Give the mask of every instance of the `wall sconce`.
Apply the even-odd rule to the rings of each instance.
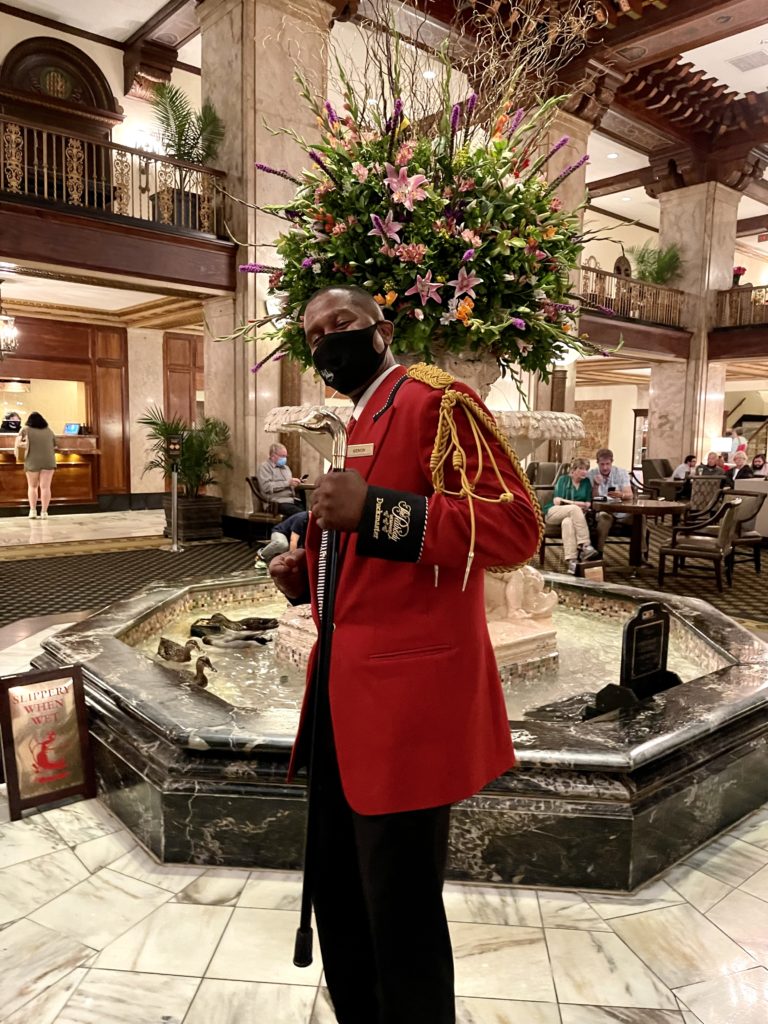
[[[14,317],[7,315],[3,312],[2,299],[0,294],[0,360],[17,350],[19,332],[15,325],[15,321]],[[0,286],[2,285],[2,281],[0,281]]]

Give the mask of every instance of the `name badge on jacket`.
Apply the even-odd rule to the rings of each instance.
[[[374,443],[368,443],[364,444],[352,444],[347,447],[347,458],[366,457],[372,456],[374,452]]]

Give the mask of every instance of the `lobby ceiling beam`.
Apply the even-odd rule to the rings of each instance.
[[[625,172],[595,181],[586,183],[591,200],[620,193],[639,187],[644,187],[653,180],[651,168],[647,167]]]
[[[732,36],[740,32],[762,26],[765,22],[765,0],[675,0],[663,8],[654,6],[644,7],[641,18],[620,18],[615,27],[601,30],[601,43],[620,58],[627,68],[638,68],[695,48]]]
[[[188,6],[194,11],[194,0],[170,0],[134,32],[123,44],[126,49],[141,43],[157,34],[168,21],[172,18],[183,8]]]
[[[739,220],[737,224],[737,237],[743,237],[752,235],[763,232],[768,232],[768,208],[764,215]]]

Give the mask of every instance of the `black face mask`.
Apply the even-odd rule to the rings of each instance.
[[[336,332],[324,335],[312,356],[314,366],[326,384],[346,395],[357,391],[371,380],[381,366],[386,356],[386,348],[381,352],[377,352],[373,346],[373,339],[379,323],[375,322],[370,325],[360,329]]]

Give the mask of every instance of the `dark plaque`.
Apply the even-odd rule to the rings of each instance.
[[[647,699],[680,683],[680,678],[674,673],[667,670],[667,660],[670,623],[670,615],[660,602],[648,602],[639,606],[637,613],[624,625],[620,680],[620,685],[608,684],[595,695],[595,703],[584,708],[582,716],[586,721],[613,712],[625,712],[631,710]]]

